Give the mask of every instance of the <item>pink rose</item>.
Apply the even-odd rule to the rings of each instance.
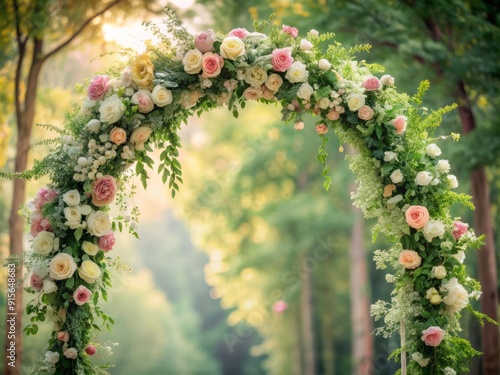
[[[96,350],[95,346],[91,345],[88,345],[85,349],[85,353],[88,355],[92,356],[92,355],[96,354],[97,350]]]
[[[110,87],[109,80],[109,76],[105,75],[100,75],[98,76],[94,76],[90,83],[87,94],[90,100],[97,100],[101,99]]]
[[[407,269],[414,269],[420,266],[421,264],[422,259],[418,254],[418,253],[412,250],[404,250],[400,253],[399,258],[399,263],[405,267]]]
[[[131,103],[138,105],[139,112],[143,113],[147,113],[151,112],[154,108],[154,104],[151,92],[148,90],[139,90],[132,96],[131,101]]]
[[[53,189],[42,187],[37,193],[33,201],[34,205],[37,210],[41,210],[45,204],[54,200],[57,196],[57,191]]]
[[[372,76],[367,78],[366,78],[363,83],[363,85],[366,91],[375,91],[380,89],[382,85],[381,84],[380,80],[376,77]]]
[[[415,206],[411,206],[407,209],[406,214],[406,221],[409,226],[416,229],[421,229],[426,225],[429,220],[429,215],[428,211],[425,207],[416,205]]]
[[[63,342],[67,342],[69,339],[69,333],[66,331],[61,331],[57,332],[57,339]]]
[[[52,232],[53,230],[52,226],[49,220],[43,217],[41,213],[37,212],[39,213],[34,213],[31,218],[31,222],[30,233],[33,237],[36,237],[40,232],[45,231]]]
[[[100,249],[106,252],[112,250],[114,245],[115,245],[115,237],[113,232],[109,232],[109,233],[105,235],[100,237],[99,240],[98,245]]]
[[[81,285],[74,291],[73,296],[74,300],[76,304],[80,306],[86,303],[90,300],[92,293],[89,289],[82,285]]]
[[[432,326],[421,332],[423,334],[421,338],[424,342],[426,345],[435,347],[439,345],[443,339],[445,334],[444,330],[437,326]]]
[[[92,195],[92,203],[98,207],[110,204],[114,199],[116,195],[117,191],[117,185],[116,181],[111,175],[106,175],[102,177],[95,180],[92,185],[93,192]]]
[[[460,221],[455,221],[453,225],[452,234],[455,239],[456,240],[460,239],[465,233],[467,233],[469,225]]]
[[[215,32],[211,29],[209,29],[204,32],[196,36],[195,39],[194,43],[196,48],[202,53],[204,53],[209,52],[213,50],[213,45],[216,40]]]
[[[30,287],[36,291],[40,291],[42,289],[43,285],[43,278],[36,274],[32,274],[30,277]]]
[[[273,70],[281,72],[287,71],[291,66],[294,60],[291,54],[291,48],[283,48],[281,49],[276,49],[272,51],[272,56],[271,61],[273,66]]]
[[[231,30],[228,35],[229,36],[235,36],[241,39],[243,39],[247,37],[249,33],[245,28],[238,28]]]
[[[391,121],[391,123],[394,127],[396,130],[396,134],[400,135],[404,133],[406,130],[406,119],[405,117],[400,115]]]
[[[210,52],[208,52],[203,55],[202,60],[202,71],[203,69],[202,78],[210,78],[218,76],[221,72],[221,68],[222,68],[224,64],[224,59],[220,55]]]
[[[277,312],[278,313],[282,313],[287,310],[288,306],[288,305],[285,301],[281,300],[277,300],[273,305],[273,311]]]
[[[326,134],[328,131],[328,126],[322,123],[317,125],[316,126],[315,128],[317,133],[321,135],[324,134]]]
[[[283,24],[282,31],[290,35],[294,38],[296,38],[298,36],[298,32],[297,28],[285,25],[284,26]]]
[[[333,109],[329,111],[326,116],[329,120],[333,121],[338,120],[340,116],[339,112],[338,112]]]

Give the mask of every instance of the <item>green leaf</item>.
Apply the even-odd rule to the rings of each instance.
[[[75,229],[74,235],[76,240],[79,241],[80,241],[81,238],[83,234],[83,227],[82,229],[81,227],[76,230]]]
[[[67,282],[66,280],[65,286],[70,289],[72,289],[73,288],[75,284],[75,280],[74,277],[70,277],[72,278],[67,279]]]

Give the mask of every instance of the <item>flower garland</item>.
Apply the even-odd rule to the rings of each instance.
[[[318,158],[324,165],[325,187],[329,187],[326,146],[329,130],[333,129],[342,142],[354,145],[359,152],[351,158],[351,167],[358,179],[359,188],[354,195],[355,203],[364,210],[365,216],[379,218],[373,234],[384,233],[392,243],[392,248],[375,252],[377,267],[383,269],[391,265],[393,273],[387,275],[387,281],[395,284],[391,302],[380,301],[372,306],[372,315],[386,323],[376,331],[388,337],[405,325],[403,346],[393,354],[408,353],[409,362],[402,367],[412,374],[454,374],[467,371],[469,358],[477,354],[466,340],[459,337],[459,312],[466,307],[470,308],[469,299],[480,297],[480,285],[467,275],[463,263],[466,249],[480,247],[481,241],[467,225],[450,217],[449,206],[458,201],[470,207],[469,197],[450,191],[458,186],[457,178],[450,174],[450,162],[439,158],[441,150],[429,134],[440,123],[442,115],[454,108],[449,107],[430,113],[419,105],[427,84],[423,83],[414,99],[396,92],[391,75],[373,76],[378,67],[352,61],[352,53],[367,47],[347,50],[335,41],[325,51],[319,46],[334,35],[309,31],[306,38],[299,38],[297,29],[289,26],[277,27],[268,22],[256,23],[255,33],[240,28],[222,36],[208,30],[194,37],[187,32],[169,9],[165,25],[176,44],[155,25],[147,24],[163,40],[159,46],[148,45],[148,53],[132,57],[129,64],[94,77],[86,86],[86,97],[80,109],[68,116],[57,147],[31,171],[15,177],[34,178],[48,173],[52,182],[40,190],[24,211],[31,227],[31,251],[25,254],[24,261],[29,273],[29,291],[37,297],[26,306],[32,322],[24,328],[28,335],[37,333],[37,323],[47,317],[55,324],[45,357],[34,373],[96,374],[104,371],[92,365],[90,358],[100,346],[94,342],[93,331],[114,323],[99,307],[98,300],[107,298],[107,289],[112,286],[109,268],[123,266],[108,256],[115,244],[114,231],[128,227],[133,235],[139,209],[127,207],[127,181],[132,172],[139,175],[145,187],[153,161],[147,154],[153,144],[162,150],[158,171],[174,194],[182,181],[180,164],[177,159],[180,140],[177,131],[189,116],[226,104],[235,117],[248,100],[281,104],[284,120],[293,121],[297,130],[304,129],[303,115],[314,114],[319,118],[315,126],[320,142]],[[121,216],[110,217],[109,204],[119,202]],[[486,317],[474,312],[481,320]]]

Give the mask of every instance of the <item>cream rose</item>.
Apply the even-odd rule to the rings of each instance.
[[[319,69],[324,70],[329,70],[331,67],[331,63],[326,59],[320,59],[318,63],[318,65]]]
[[[43,280],[42,293],[47,294],[53,293],[54,292],[58,290],[58,288],[56,284],[51,280],[47,278]]]
[[[384,154],[384,161],[389,162],[395,160],[397,160],[397,153],[390,151],[385,151]]]
[[[299,46],[302,51],[308,51],[312,49],[313,48],[313,44],[309,41],[305,39],[302,39]]]
[[[87,230],[92,236],[100,237],[108,233],[111,229],[111,224],[110,219],[108,213],[101,211],[94,211],[88,215],[87,220]]]
[[[44,255],[48,255],[53,249],[57,250],[59,246],[59,239],[55,237],[54,233],[46,231],[40,231],[33,241],[32,245],[34,252]]]
[[[220,52],[221,56],[230,60],[236,60],[240,56],[244,55],[246,51],[244,42],[239,38],[235,36],[229,36],[224,39],[220,47]]]
[[[265,84],[266,87],[270,90],[274,92],[277,92],[282,85],[283,83],[282,77],[277,74],[273,73],[274,74],[269,75]]]
[[[441,149],[435,144],[433,143],[426,146],[426,153],[429,157],[434,158],[437,156],[441,155]]]
[[[452,312],[452,313],[461,311],[469,302],[469,297],[467,292],[463,286],[459,284],[457,278],[451,278],[449,282],[441,286],[441,291],[447,293],[445,297],[443,297],[443,302],[447,305],[448,311]]]
[[[203,55],[199,50],[195,49],[193,50],[189,50],[184,57],[182,61],[184,68],[185,72],[191,74],[199,74],[202,69],[202,59]]]
[[[72,229],[76,229],[80,227],[81,219],[81,213],[78,207],[74,206],[75,207],[68,207],[64,208],[64,213],[66,221],[64,224],[68,226],[68,227]]]
[[[432,220],[431,218],[423,228],[422,231],[427,241],[430,242],[436,237],[440,237],[441,238],[445,232],[445,228],[443,223],[439,220]]]
[[[443,266],[436,266],[432,268],[431,273],[431,277],[438,279],[443,279],[447,274],[446,268]]]
[[[91,256],[95,256],[98,252],[99,251],[99,247],[95,244],[91,242],[87,241],[84,241],[82,245],[82,250],[87,254]]]
[[[381,84],[385,86],[390,86],[394,85],[395,81],[394,77],[391,76],[387,74],[385,75],[383,75],[380,79]]]
[[[77,191],[79,190],[69,190],[71,191],[67,191],[63,196],[63,201],[69,206],[75,206],[80,204],[80,193]]]
[[[447,180],[451,188],[454,189],[458,187],[458,181],[456,177],[457,176],[452,175],[448,175],[447,178]]]
[[[347,104],[350,111],[354,112],[358,110],[360,108],[365,105],[365,96],[362,94],[356,93],[352,93],[354,94],[350,94],[347,98]]]
[[[402,182],[404,178],[404,177],[400,169],[397,169],[392,172],[390,176],[391,181],[396,184]]]
[[[158,106],[158,107],[162,107],[172,103],[173,98],[172,93],[171,91],[160,85],[156,85],[152,92],[152,97],[154,104]]]
[[[113,124],[119,121],[122,117],[126,109],[126,107],[123,103],[121,99],[115,94],[110,97],[106,98],[99,108],[100,118],[100,122],[106,122],[109,124]]]
[[[427,186],[432,182],[433,178],[433,177],[430,173],[425,171],[420,171],[422,172],[418,172],[414,180],[417,185],[423,186]]]
[[[327,109],[329,106],[331,102],[328,98],[321,98],[321,99],[317,101],[316,106],[317,107],[321,109]]]
[[[449,172],[451,168],[450,164],[448,160],[439,160],[436,165],[436,170],[437,168],[438,172],[443,174]]]
[[[285,78],[290,82],[293,83],[306,82],[309,76],[309,73],[306,68],[306,65],[299,61],[294,61],[291,66],[286,72]]]
[[[60,359],[60,355],[59,353],[48,350],[45,354],[45,361],[52,364],[56,364],[59,360]]]
[[[87,260],[83,261],[78,271],[79,276],[85,281],[89,283],[93,283],[99,278],[101,274],[101,270],[97,264],[90,260]]]
[[[148,126],[141,126],[133,130],[131,135],[130,140],[134,145],[135,149],[140,151],[144,150],[144,144],[149,138],[152,133],[152,129]]]
[[[71,347],[70,347],[63,352],[64,356],[68,359],[76,359],[78,354],[77,350],[75,348]]]
[[[49,273],[51,278],[56,280],[60,280],[67,279],[72,277],[77,268],[77,265],[74,260],[72,256],[66,253],[59,253],[50,261],[49,266]]]
[[[313,87],[308,83],[306,82],[304,83],[302,83],[297,93],[297,96],[302,99],[306,100],[310,100],[310,98],[314,91]]]
[[[265,69],[259,66],[254,66],[246,70],[245,75],[245,82],[249,84],[254,87],[259,88],[266,82],[267,77],[267,73]]]
[[[86,124],[85,129],[89,131],[89,132],[96,133],[100,130],[101,125],[99,120],[95,119],[92,119]]]
[[[463,263],[465,259],[465,251],[461,250],[460,249],[457,253],[452,255],[459,263],[463,264]]]

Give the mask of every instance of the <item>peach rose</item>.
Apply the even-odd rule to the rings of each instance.
[[[274,74],[269,75],[265,83],[265,86],[270,90],[274,92],[277,92],[282,85],[283,83],[283,79],[278,74],[272,73]]]
[[[66,331],[61,331],[57,332],[57,339],[63,342],[67,342],[69,339],[69,333]]]
[[[426,225],[429,220],[429,214],[427,208],[422,206],[414,205],[416,206],[411,206],[407,208],[406,215],[406,221],[410,227],[417,229],[421,229]]]
[[[400,115],[391,121],[391,123],[394,127],[396,130],[396,134],[400,135],[404,133],[406,130],[406,117]]]
[[[414,269],[420,266],[421,264],[422,259],[418,254],[418,253],[412,250],[404,250],[400,253],[399,258],[399,263],[405,267],[407,269]]]
[[[386,197],[386,198],[391,196],[393,192],[396,188],[396,185],[392,184],[389,184],[384,187],[384,191],[383,196]]]
[[[141,126],[133,130],[131,135],[130,140],[134,145],[136,150],[140,151],[144,150],[144,144],[149,138],[152,132],[152,129],[148,126]]]
[[[253,87],[248,87],[243,93],[243,97],[248,100],[255,100],[259,99],[261,95],[261,91],[260,91]]]
[[[110,142],[115,143],[113,144],[119,145],[125,143],[127,139],[127,135],[125,130],[123,128],[115,127],[111,130],[109,137]]]
[[[317,133],[321,135],[326,134],[328,131],[328,126],[322,123],[317,125],[316,126],[315,128]]]
[[[333,109],[329,111],[326,116],[329,120],[334,121],[339,119],[341,114]]]
[[[373,118],[374,113],[373,109],[366,105],[364,105],[358,109],[358,117],[362,120],[367,121]]]
[[[445,334],[444,330],[437,326],[432,326],[422,331],[423,336],[422,334],[421,340],[422,339],[426,345],[435,347],[439,345],[443,339]]]

